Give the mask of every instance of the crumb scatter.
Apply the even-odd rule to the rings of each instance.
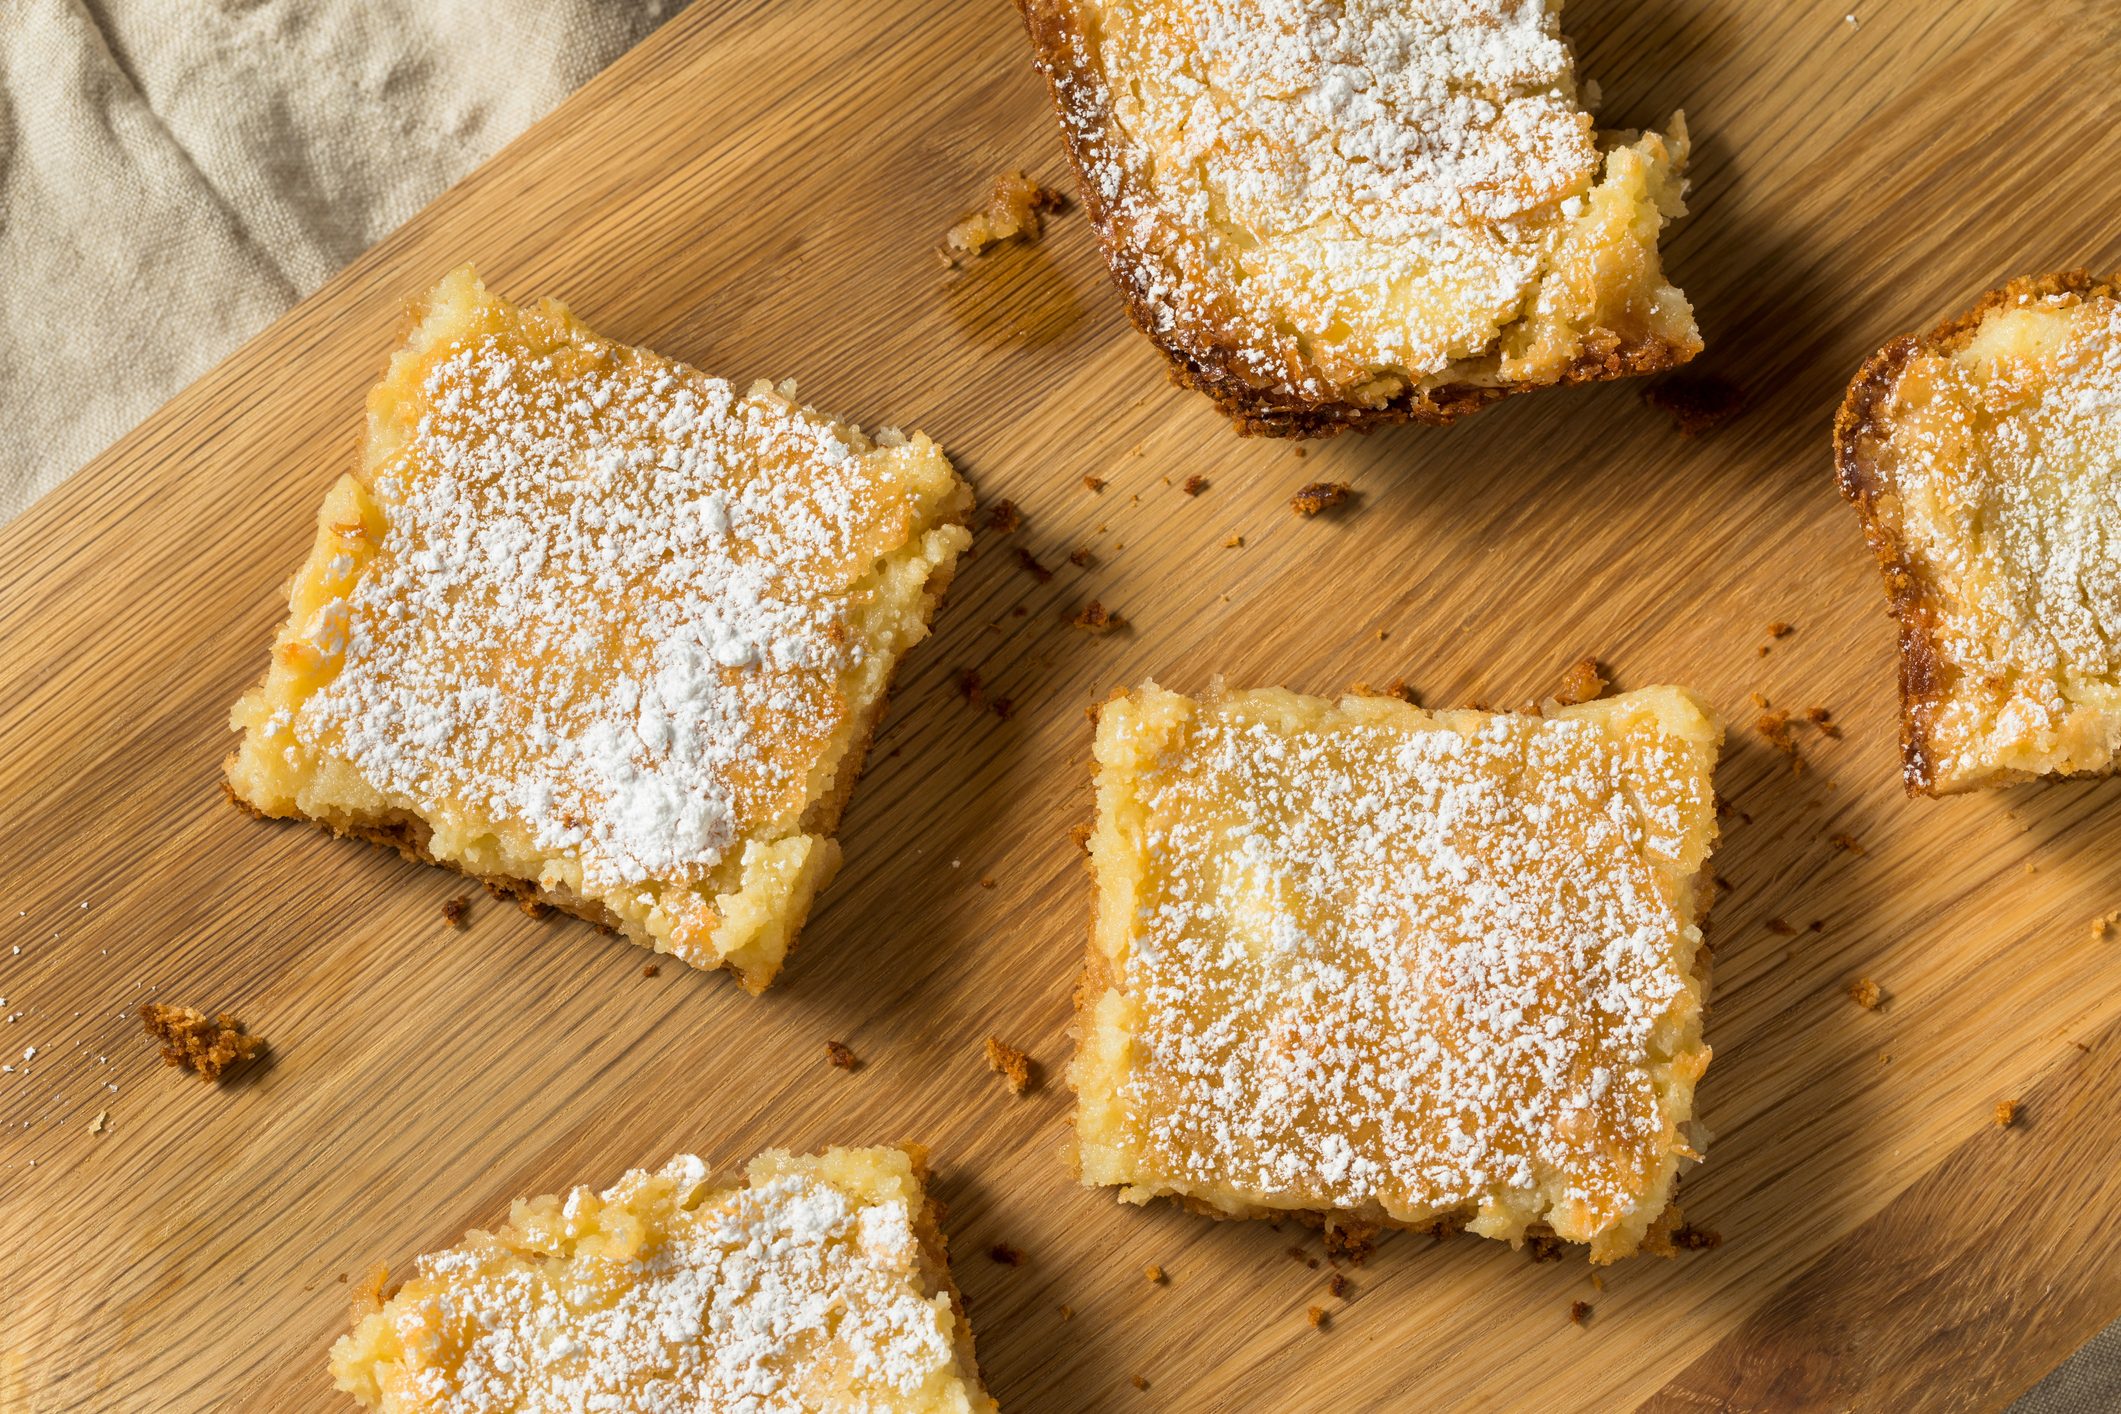
[[[1012,1095],[1021,1096],[1030,1088],[1033,1079],[1031,1059],[1026,1052],[1002,1042],[999,1038],[991,1035],[985,1039],[983,1050],[986,1064],[1001,1077]]]
[[[946,262],[954,265],[958,258],[978,256],[996,244],[1011,240],[1036,241],[1043,233],[1043,216],[1063,210],[1066,204],[1062,195],[1038,184],[1020,170],[996,175],[986,202],[954,224],[944,236],[943,251]]]
[[[1129,627],[1129,621],[1121,615],[1106,608],[1099,599],[1091,599],[1070,620],[1071,625],[1095,635],[1101,635],[1121,631]]]
[[[190,1071],[208,1081],[218,1081],[233,1068],[263,1052],[264,1040],[245,1032],[234,1016],[224,1013],[211,1019],[195,1008],[149,1002],[138,1009],[146,1033],[161,1043],[161,1057],[166,1065]]]
[[[1312,518],[1346,503],[1353,494],[1353,487],[1349,483],[1327,482],[1313,482],[1299,489],[1291,499],[1291,509],[1301,517]]]

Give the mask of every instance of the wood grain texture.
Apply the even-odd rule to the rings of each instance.
[[[1683,104],[1699,137],[1693,210],[1668,247],[1710,340],[1700,367],[1747,390],[1746,414],[1703,440],[1682,440],[1625,385],[1528,397],[1445,431],[1408,428],[1310,449],[1237,440],[1127,327],[1080,216],[951,274],[933,244],[1003,167],[1059,180],[1065,164],[1014,14],[1006,4],[704,0],[0,535],[0,1015],[0,1252],[0,1410],[330,1409],[323,1351],[344,1325],[346,1280],[500,1218],[510,1196],[595,1181],[686,1148],[729,1162],[764,1147],[918,1139],[932,1146],[987,1376],[1006,1409],[1994,1407],[2121,1311],[2114,1159],[2121,1146],[2121,956],[2088,922],[2121,902],[2121,785],[2103,782],[1911,804],[1898,791],[1892,626],[1854,518],[1833,491],[1827,428],[1845,382],[1866,353],[2019,272],[2121,265],[2116,24],[2106,4],[1952,0],[1790,0],[1571,0],[1566,19],[1612,123],[1653,122]],[[1065,1170],[1067,1021],[1090,899],[1067,829],[1090,812],[1085,703],[1144,676],[1196,691],[1213,675],[1316,692],[1404,675],[1430,702],[1531,697],[1587,650],[1629,684],[1688,682],[1735,719],[1720,787],[1729,800],[1704,1117],[1717,1136],[1683,1200],[1721,1248],[1591,1274],[1472,1240],[1392,1239],[1330,1299],[1314,1238],[1125,1207]],[[357,457],[363,396],[399,335],[404,301],[464,258],[507,296],[560,295],[597,328],[735,378],[791,376],[832,411],[924,428],[1027,526],[983,537],[929,643],[913,655],[842,835],[848,861],[776,987],[761,1000],[568,922],[537,923],[481,899],[462,934],[439,917],[461,881],[310,830],[243,819],[217,793],[228,703],[256,676],[322,490]],[[272,1061],[219,1092],[159,1067],[132,1011],[144,999],[234,1010],[272,1042]],[[1804,739],[1806,775],[1745,729],[1750,694],[1832,708],[1845,740]],[[1012,1100],[980,1056],[988,1033],[1032,1051],[1045,1084]],[[1310,479],[1352,482],[1353,507],[1306,523],[1284,503]],[[1135,624],[1101,639],[1064,624],[1093,595]],[[958,696],[965,668],[1014,705],[1006,721]],[[1887,991],[1878,1013],[1845,1000],[1858,975]],[[1015,564],[1020,545],[1060,571],[1039,584]],[[826,1064],[828,1038],[864,1057],[851,1075]],[[1992,1127],[2003,1098],[2026,1101],[2021,1126]],[[1029,1254],[1015,1269],[983,1255],[998,1240]]]

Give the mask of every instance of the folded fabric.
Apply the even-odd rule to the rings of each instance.
[[[674,0],[277,0],[10,0],[0,32],[0,334],[0,523],[13,516],[515,135],[682,4]]]

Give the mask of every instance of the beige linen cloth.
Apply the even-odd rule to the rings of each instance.
[[[0,0],[0,523],[10,519],[644,36],[683,0]]]
[[[0,523],[16,514],[645,35],[683,0],[0,0]],[[2018,1414],[2121,1409],[2121,1326],[2117,1325],[2025,1397]]]

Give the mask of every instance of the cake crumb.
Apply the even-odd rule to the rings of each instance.
[[[1771,917],[1766,920],[1763,925],[1768,932],[1780,936],[1794,936],[1798,930],[1786,921],[1779,917]]]
[[[1561,1260],[1565,1243],[1553,1234],[1529,1233],[1524,1240],[1526,1251],[1534,1264]]]
[[[1014,709],[1012,699],[998,695],[991,698],[988,704],[988,708],[998,719],[1006,721],[1012,717]]]
[[[1231,536],[1223,542],[1223,549],[1242,549],[1246,543],[1242,534],[1236,534]]]
[[[1307,1308],[1306,1316],[1309,1323],[1314,1329],[1324,1329],[1328,1323],[1329,1317],[1325,1308],[1317,1305],[1312,1305]]]
[[[1794,626],[1787,622],[1778,620],[1768,624],[1766,631],[1771,639],[1779,640],[1788,636],[1795,631]]]
[[[1686,1250],[1711,1250],[1719,1246],[1723,1240],[1721,1233],[1713,1229],[1702,1228],[1692,1224],[1684,1224],[1671,1232],[1670,1241],[1675,1248]]]
[[[988,508],[985,520],[987,529],[1002,534],[1012,534],[1022,527],[1025,520],[1020,509],[1013,500],[1001,499]]]
[[[1080,568],[1086,568],[1093,562],[1094,556],[1089,547],[1083,546],[1069,553],[1068,558],[1070,563]]]
[[[1148,1391],[1149,1383],[1140,1373],[1129,1376],[1129,1381],[1133,1388],[1139,1391]]]
[[[1082,479],[1083,486],[1093,494],[1100,494],[1107,486],[1107,481],[1103,478],[1092,475],[1085,475]]]
[[[1790,762],[1793,773],[1802,774],[1805,763],[1793,733],[1788,712],[1783,710],[1772,710],[1760,713],[1753,725],[1753,730],[1783,753]]]
[[[1353,493],[1353,487],[1347,483],[1315,482],[1303,486],[1291,499],[1291,509],[1300,517],[1311,518],[1345,503]]]
[[[1329,1221],[1323,1229],[1323,1238],[1328,1257],[1343,1257],[1352,1265],[1360,1267],[1374,1252],[1379,1229],[1373,1226]]]
[[[969,705],[978,708],[982,703],[983,678],[978,669],[967,669],[959,670],[955,680],[957,691]]]
[[[1182,492],[1189,497],[1197,497],[1211,485],[1204,476],[1196,474],[1188,476],[1181,488]]]
[[[1830,710],[1823,706],[1813,706],[1805,711],[1805,720],[1814,726],[1824,738],[1838,740],[1843,737],[1843,730],[1839,725],[1833,722]]]
[[[988,1036],[984,1043],[984,1052],[987,1065],[1003,1078],[1012,1095],[1022,1096],[1032,1084],[1032,1063],[1026,1052],[1008,1045],[995,1036]]]
[[[660,968],[658,964],[650,963],[643,966],[642,973],[643,977],[648,978],[654,978],[660,976]]]
[[[1069,622],[1075,627],[1100,635],[1126,629],[1130,625],[1124,617],[1105,608],[1099,600],[1091,599]]]
[[[2009,1100],[1997,1102],[1993,1114],[1994,1124],[2000,1128],[2010,1128],[2016,1123],[2018,1108],[2017,1102]]]
[[[834,1067],[849,1072],[857,1070],[864,1064],[860,1058],[847,1046],[835,1040],[828,1040],[825,1045],[829,1063]]]
[[[1094,828],[1087,824],[1079,824],[1070,828],[1069,837],[1081,851],[1087,854],[1089,849],[1089,842]]]
[[[1829,842],[1837,849],[1859,856],[1867,854],[1866,848],[1850,834],[1843,832],[1837,832],[1829,836]]]
[[[1064,210],[1065,198],[1031,180],[1023,171],[1015,171],[996,175],[987,202],[958,221],[944,236],[942,251],[945,263],[955,266],[959,257],[977,256],[995,244],[1014,239],[1035,242],[1043,233],[1042,214]]]
[[[1073,1307],[1063,1304],[1058,1307],[1059,1318],[1063,1323],[1071,1320],[1074,1314]]]
[[[1571,1302],[1569,1309],[1569,1318],[1572,1323],[1580,1327],[1586,1325],[1593,1312],[1592,1304],[1580,1299]]]
[[[1023,1266],[1027,1259],[1024,1252],[1005,1242],[997,1242],[989,1248],[988,1254],[991,1260],[998,1264],[1014,1268]]]
[[[992,890],[997,887],[997,881],[991,876],[981,876],[978,881],[978,886],[983,889]]]
[[[1043,564],[1027,549],[1018,546],[1016,553],[1018,564],[1039,583],[1051,582],[1055,573]]]
[[[1151,1284],[1160,1285],[1166,1283],[1166,1275],[1163,1268],[1155,1263],[1145,1266],[1143,1273],[1145,1280]]]
[[[1851,1000],[1863,1009],[1873,1011],[1880,1009],[1885,998],[1881,987],[1874,981],[1868,978],[1858,978],[1848,984],[1846,990]]]
[[[1570,666],[1564,673],[1554,699],[1560,706],[1576,705],[1593,701],[1603,694],[1609,683],[1594,656],[1585,656]]]
[[[441,907],[441,913],[446,926],[459,930],[465,929],[472,900],[471,895],[464,895],[445,901]]]
[[[148,1002],[138,1009],[146,1033],[162,1043],[161,1056],[166,1065],[192,1071],[207,1081],[218,1081],[227,1071],[262,1052],[265,1043],[260,1038],[244,1033],[235,1017],[225,1013],[212,1020],[196,1009]]]
[[[1339,1299],[1345,1299],[1350,1289],[1350,1283],[1345,1275],[1335,1272],[1329,1277],[1327,1287],[1330,1295]]]
[[[88,1125],[88,1132],[93,1135],[105,1132],[108,1119],[108,1110],[99,1110]]]
[[[1674,430],[1686,438],[1699,438],[1731,422],[1746,409],[1747,398],[1742,388],[1730,380],[1713,375],[1681,374],[1644,387],[1641,396],[1646,405],[1667,415]]]
[[[2121,933],[2121,910],[2116,910],[2107,913],[2093,920],[2091,927],[2092,935],[2095,941],[2106,941]],[[2033,866],[2028,865],[2028,872],[2033,872]]]

